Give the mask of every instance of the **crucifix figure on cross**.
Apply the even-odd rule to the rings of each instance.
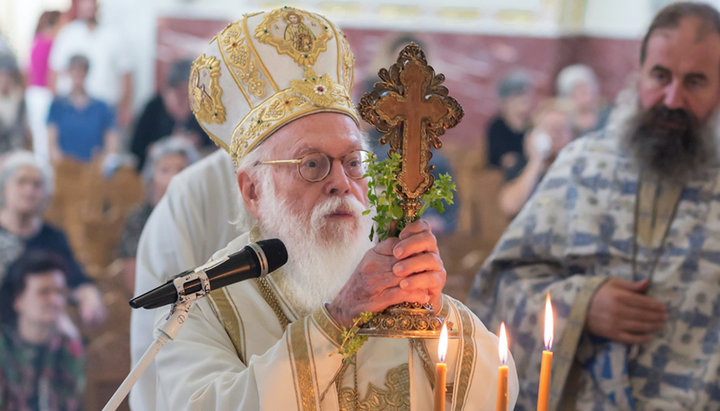
[[[445,79],[444,74],[435,74],[434,69],[428,65],[423,51],[412,42],[401,51],[397,61],[388,69],[382,68],[378,74],[382,81],[375,83],[373,90],[362,97],[358,106],[358,110],[363,119],[373,125],[382,133],[380,144],[390,144],[389,153],[398,152],[402,157],[401,168],[397,176],[397,192],[403,199],[402,205],[405,222],[410,223],[416,219],[421,196],[433,186],[434,178],[431,172],[433,168],[429,163],[432,156],[431,146],[438,150],[443,145],[439,138],[447,129],[455,126],[464,114],[462,108],[456,100],[448,95],[448,89],[442,85]]]

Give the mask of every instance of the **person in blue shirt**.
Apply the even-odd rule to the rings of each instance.
[[[51,160],[55,164],[67,156],[83,162],[90,162],[94,157],[116,152],[118,141],[116,130],[114,110],[103,102],[88,95],[84,85],[89,67],[89,61],[85,56],[75,55],[70,60],[68,70],[72,80],[72,89],[69,95],[55,98],[51,105],[48,116],[48,136]]]

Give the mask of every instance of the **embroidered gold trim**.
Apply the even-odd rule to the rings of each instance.
[[[278,86],[260,58],[251,39],[248,28],[247,23],[247,19],[250,17],[261,13],[257,13],[252,15],[247,15],[243,18],[242,22],[242,26],[244,38],[248,39],[247,43],[251,52],[258,63],[260,69],[268,80],[273,88],[274,91],[276,92],[280,90]]]
[[[333,28],[338,50],[338,78],[349,91],[352,87],[354,74],[353,70],[355,59],[348,42],[343,32],[326,19],[325,20],[328,25]]]
[[[305,78],[301,81],[295,80],[291,80],[291,89],[309,100],[315,106],[326,108],[337,106],[344,106],[351,103],[347,89],[343,86],[334,82],[329,74],[317,75],[313,68],[309,67],[305,67]]]
[[[386,374],[385,388],[378,387],[371,383],[368,384],[368,389],[364,399],[355,403],[355,399],[359,396],[354,388],[346,387],[340,388],[338,392],[339,409],[343,411],[366,410],[382,410],[386,411],[395,410],[410,410],[410,395],[409,388],[410,378],[408,364],[405,363],[389,370]]]
[[[248,106],[252,107],[252,103],[250,97],[238,78],[238,75],[242,74],[242,73],[233,69],[233,67],[229,61],[225,51],[223,49],[223,45],[221,42],[221,36],[224,32],[232,27],[232,22],[217,37],[217,41],[218,51],[223,60],[225,64],[229,69],[228,71],[235,82],[238,88],[247,102]],[[234,49],[236,47],[230,46]]]
[[[320,330],[336,347],[340,348],[343,339],[342,332],[331,318],[325,307],[321,307],[313,311],[312,318]]]
[[[243,86],[247,87],[247,92],[251,93],[257,97],[262,98],[265,94],[265,82],[260,78],[260,74],[256,62],[252,60],[252,54],[246,41],[242,34],[242,28],[237,22],[231,24],[222,31],[218,40],[223,58],[238,86],[245,96],[248,101],[249,106],[253,106],[249,99]]]
[[[474,369],[476,365],[475,356],[474,335],[475,331],[472,316],[465,307],[459,303],[453,302],[458,314],[460,320],[462,333],[461,354],[458,358],[459,360],[456,367],[455,400],[455,410],[459,411],[462,410],[467,399],[470,378],[474,373]]]
[[[291,81],[291,87],[275,94],[250,111],[236,127],[233,132],[229,151],[236,166],[241,158],[252,150],[277,129],[293,120],[316,111],[333,111],[349,115],[355,122],[359,123],[356,111],[345,88],[341,85],[334,82],[329,75],[318,76],[309,67],[306,71],[306,79],[302,81]]]
[[[221,98],[223,91],[219,84],[220,70],[220,63],[218,59],[212,56],[207,57],[204,53],[194,61],[192,65],[189,84],[188,82],[191,108],[198,120],[208,123],[216,123],[221,124],[225,122],[225,108],[222,103]]]
[[[255,280],[258,287],[263,298],[270,307],[278,319],[278,320],[283,331],[286,329],[290,323],[290,321],[282,309],[269,284],[267,278],[261,277]]]
[[[317,401],[311,359],[308,345],[307,344],[308,339],[306,334],[308,317],[305,317],[289,325],[288,333],[290,352],[294,372],[297,376],[297,386],[302,410],[317,410]]]
[[[297,410],[303,410],[301,396],[299,395],[301,388],[299,384],[298,377],[298,372],[297,367],[294,366],[294,362],[293,357],[294,353],[293,346],[293,341],[292,337],[290,333],[287,333],[285,339],[286,343],[290,361],[291,369],[293,380],[293,385],[295,389],[295,396],[297,403]],[[302,323],[299,321],[295,323]]]
[[[435,382],[435,371],[433,363],[427,348],[426,339],[411,339],[410,342],[412,346],[418,354],[422,364],[425,373],[432,388],[434,388]],[[442,297],[442,303],[441,308],[437,315],[440,318],[445,318],[448,322],[448,314],[450,310],[450,302],[448,297],[443,294]],[[446,384],[447,386],[452,387],[445,392],[451,397],[453,383]]]
[[[426,342],[424,339],[410,339],[410,343],[412,347],[417,353],[422,365],[427,378],[433,388],[435,384],[435,371],[432,360],[427,349]]]
[[[274,46],[279,54],[285,54],[292,58],[298,65],[303,66],[314,65],[321,52],[326,51],[328,42],[333,37],[330,33],[330,26],[310,13],[290,7],[285,7],[271,11],[266,15],[263,21],[257,28],[254,36],[262,43]],[[280,27],[284,24],[284,28]]]
[[[217,311],[213,310],[216,316],[221,322],[234,347],[239,358],[244,364],[248,364],[245,361],[246,357],[245,352],[245,341],[244,328],[241,317],[237,311],[232,305],[226,288],[211,291],[209,297],[217,309]]]

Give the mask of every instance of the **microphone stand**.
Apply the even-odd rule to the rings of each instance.
[[[163,325],[157,329],[159,333],[152,345],[148,348],[138,362],[115,392],[102,410],[103,411],[115,411],[120,405],[136,382],[142,375],[164,345],[170,340],[174,340],[183,324],[185,323],[188,317],[189,311],[194,301],[205,296],[210,290],[210,285],[209,280],[204,270],[194,273],[200,281],[203,289],[191,294],[185,294],[183,283],[194,278],[183,277],[174,279],[175,286],[178,291],[178,299],[172,308],[170,314]]]

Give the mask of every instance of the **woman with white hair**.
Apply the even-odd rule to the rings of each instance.
[[[62,230],[44,221],[43,215],[53,194],[53,175],[49,167],[42,163],[29,151],[14,151],[0,161],[0,269],[3,273],[8,265],[26,250],[36,250],[52,252],[60,256],[68,266],[67,279],[78,305],[80,317],[84,325],[97,325],[105,319],[105,310],[98,291],[75,258],[67,238]]]
[[[562,69],[559,73],[556,80],[556,89],[557,97],[570,101],[572,105],[571,121],[574,133],[576,137],[601,129],[608,119],[609,109],[601,103],[598,80],[591,67],[581,64],[573,64]]]
[[[159,140],[150,147],[148,159],[143,168],[143,177],[145,181],[146,193],[146,201],[128,215],[118,249],[118,257],[123,262],[126,285],[131,294],[134,289],[135,267],[137,248],[141,232],[152,211],[164,194],[172,178],[185,168],[196,161],[200,157],[194,145],[188,138],[172,136]]]

